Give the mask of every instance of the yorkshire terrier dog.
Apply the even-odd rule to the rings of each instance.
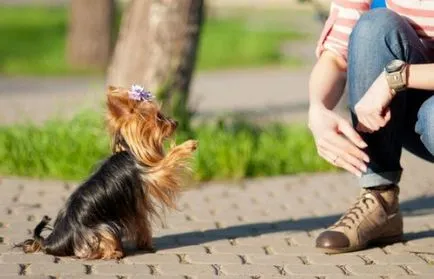
[[[110,86],[107,95],[107,125],[112,141],[113,154],[103,162],[95,172],[72,193],[59,213],[53,225],[51,233],[44,239],[41,235],[42,230],[48,225],[50,218],[45,216],[34,230],[33,238],[16,245],[28,254],[39,251],[56,256],[73,256],[84,259],[118,259],[125,256],[122,240],[132,241],[138,249],[153,251],[151,224],[152,217],[158,217],[157,205],[164,209],[176,208],[175,202],[180,193],[182,183],[190,169],[188,164],[197,146],[197,141],[189,140],[177,146],[172,144],[165,153],[164,143],[175,133],[177,122],[164,115],[150,93],[135,84],[130,90],[118,87]]]

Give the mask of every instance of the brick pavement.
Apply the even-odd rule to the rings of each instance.
[[[434,278],[434,174],[431,166],[405,154],[403,165],[407,171],[404,175],[402,185],[401,206],[405,216],[405,242],[383,247],[375,247],[359,252],[329,256],[314,248],[314,239],[323,228],[335,220],[354,200],[358,192],[354,178],[347,174],[337,173],[262,178],[234,183],[208,183],[197,188],[186,190],[179,202],[180,211],[167,214],[167,225],[155,225],[155,241],[158,252],[154,254],[142,254],[130,249],[127,257],[119,261],[85,261],[68,258],[60,258],[39,254],[27,255],[16,249],[11,249],[11,245],[30,236],[31,231],[45,213],[53,217],[76,184],[64,182],[28,180],[20,178],[3,178],[0,185],[0,277],[13,278],[122,278],[278,278],[282,277],[303,278]]]
[[[40,254],[26,255],[18,250],[11,249],[11,245],[29,237],[33,228],[43,215],[47,214],[53,217],[76,184],[67,182],[27,180],[22,178],[0,178],[0,277],[5,278],[163,278],[281,278],[388,278],[434,278],[434,173],[431,166],[405,154],[403,162],[406,171],[402,183],[401,206],[405,216],[405,242],[383,247],[373,247],[364,251],[332,256],[324,254],[313,247],[315,238],[324,227],[335,221],[354,200],[358,192],[354,179],[346,174],[325,174],[303,175],[250,180],[236,183],[213,182],[185,192],[179,203],[180,211],[167,214],[167,225],[155,227],[155,241],[158,251],[154,254],[143,254],[132,251],[122,261],[84,261],[67,258],[59,258]],[[290,109],[290,119],[305,120],[307,100],[307,72],[284,70],[255,70],[199,74],[193,85],[192,99],[197,101],[199,112],[204,115],[235,109],[255,112]],[[101,80],[55,79],[0,79],[0,123],[11,123],[23,119],[23,115],[31,116],[33,121],[42,120],[55,113],[51,108],[55,108],[64,114],[81,103],[98,103],[98,97],[91,92],[101,92]],[[59,87],[64,94],[58,95]]]

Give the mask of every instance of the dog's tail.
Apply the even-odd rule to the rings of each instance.
[[[21,243],[15,245],[15,247],[19,247],[22,248],[25,253],[34,253],[39,251],[44,250],[44,239],[41,235],[41,233],[46,226],[47,226],[51,219],[47,216],[44,216],[40,223],[35,227],[33,235],[33,239],[29,239],[24,241]]]

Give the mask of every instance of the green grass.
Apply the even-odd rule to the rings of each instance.
[[[282,43],[286,41],[301,39],[302,35],[296,32],[269,27],[256,28],[248,25],[247,20],[242,18],[238,19],[234,18],[216,19],[210,18],[204,26],[199,50],[198,65],[198,69],[219,69],[241,67],[263,66],[266,65],[281,64],[286,61],[279,50]]]
[[[95,73],[91,70],[75,70],[70,67],[65,58],[65,51],[68,14],[66,9],[61,7],[5,7],[0,8],[0,74],[15,75],[57,75]],[[300,39],[302,35],[296,32],[276,27],[271,24],[264,23],[261,30],[249,27],[244,17],[231,16],[224,18],[209,17],[205,23],[199,48],[198,70],[206,70],[269,65],[274,64],[285,64],[285,59],[279,54],[279,45],[286,40]],[[119,12],[117,20],[118,26],[121,14]],[[288,59],[293,63],[295,59]]]
[[[66,12],[64,9],[54,8],[24,8],[2,7],[0,10],[0,72],[3,74],[48,74],[54,73],[59,74],[68,73],[72,71],[67,65],[64,57],[66,25],[65,26]]]
[[[308,130],[302,126],[286,126],[282,124],[276,124],[262,127],[251,124],[236,121],[202,125],[194,128],[189,136],[181,130],[177,135],[178,142],[190,137],[199,140],[199,148],[193,162],[195,179],[199,181],[218,180],[231,180],[252,177],[291,174],[303,172],[326,171],[332,169],[328,164],[317,156],[312,139]],[[103,125],[103,121],[97,117],[95,113],[84,112],[71,120],[57,120],[49,121],[41,126],[30,124],[0,127],[0,175],[20,176],[74,180],[82,180],[92,171],[99,162],[109,155],[109,144]]]

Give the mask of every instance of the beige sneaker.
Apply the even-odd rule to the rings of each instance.
[[[403,233],[403,219],[399,209],[399,187],[395,186],[391,186],[386,189],[370,188],[366,188],[362,190],[360,196],[354,205],[333,225],[319,235],[316,241],[316,247],[323,249],[327,253],[341,253],[354,251],[364,249],[369,245],[382,244],[390,244],[401,240]]]

